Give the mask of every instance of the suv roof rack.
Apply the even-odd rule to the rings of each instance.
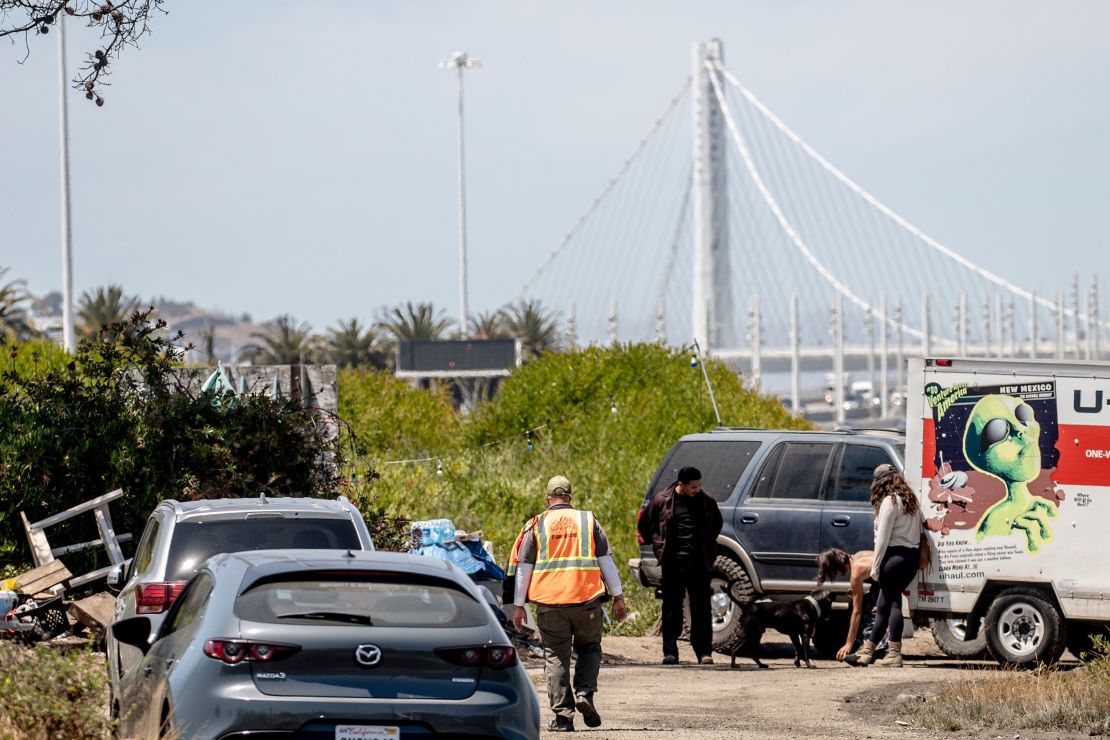
[[[900,436],[905,436],[905,431],[892,427],[836,427],[831,431],[849,434],[874,434]]]

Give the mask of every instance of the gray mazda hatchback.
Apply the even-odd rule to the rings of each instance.
[[[120,679],[120,734],[125,737],[272,738],[403,740],[441,736],[469,738],[539,738],[539,699],[502,628],[470,579],[458,568],[443,561],[401,554],[354,551],[267,550],[217,555],[204,563],[186,585],[152,639],[150,619],[141,615],[113,623],[114,638],[143,651],[143,659]]]

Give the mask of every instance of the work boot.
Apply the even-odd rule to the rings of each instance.
[[[662,665],[674,665],[678,664],[678,660],[677,656],[673,655],[665,655],[662,661]]]
[[[572,719],[560,716],[557,715],[549,725],[547,729],[551,732],[573,732],[575,731]]]
[[[897,642],[891,641],[888,646],[887,656],[874,662],[876,666],[885,667],[903,667],[903,660],[901,648],[901,642]]]
[[[602,725],[602,720],[595,707],[590,696],[583,694],[576,697],[576,709],[581,715],[586,726],[593,728]]]
[[[876,644],[870,640],[866,640],[856,653],[845,658],[845,662],[853,666],[866,666],[872,663],[874,659],[874,653],[876,648]]]

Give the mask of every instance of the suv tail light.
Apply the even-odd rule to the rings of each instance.
[[[636,536],[638,545],[642,545],[646,543],[639,531],[639,527],[638,526],[643,515],[644,515],[645,509],[643,507],[638,510],[636,518],[637,530]]]
[[[158,582],[138,584],[136,594],[136,614],[158,614],[167,610],[183,589],[186,581],[172,581],[168,582]]]
[[[518,661],[515,649],[511,646],[501,645],[480,646],[438,649],[433,652],[452,664],[469,667],[483,666],[495,669],[503,669],[516,665]]]
[[[300,646],[284,644],[252,642],[241,640],[209,639],[204,644],[203,651],[207,656],[230,665],[242,662],[268,662],[287,658],[300,650]]]

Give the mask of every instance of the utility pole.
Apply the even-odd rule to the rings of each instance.
[[[834,391],[833,395],[835,407],[834,412],[834,418],[836,422],[841,423],[845,420],[844,365],[843,305],[841,296],[838,292],[835,297],[832,312],[832,322],[831,331],[833,339],[833,359]]]
[[[882,295],[880,305],[880,345],[881,349],[880,360],[880,414],[883,419],[888,418],[889,410],[888,367],[888,324],[887,297]]]
[[[459,329],[461,339],[468,336],[468,319],[469,313],[468,300],[467,257],[465,181],[464,116],[464,70],[481,67],[480,61],[470,57],[464,52],[454,52],[450,58],[439,63],[440,67],[446,69],[456,69],[458,76],[458,146],[459,168],[459,238],[460,260],[460,304]]]
[[[792,295],[790,301],[790,325],[789,329],[791,348],[791,409],[793,413],[801,412],[800,391],[800,330],[798,314],[798,295]]]
[[[60,152],[61,198],[62,277],[63,313],[63,346],[67,352],[74,353],[76,348],[73,317],[71,227],[68,140],[68,115],[67,96],[69,89],[67,74],[64,24],[65,12],[57,13],[58,45],[59,50]]]
[[[722,113],[713,88],[707,65],[723,63],[723,46],[718,39],[705,43],[694,43],[692,56],[693,150],[692,185],[693,240],[692,333],[707,355],[714,347],[735,347],[727,216],[728,206],[725,161],[725,126]]]

